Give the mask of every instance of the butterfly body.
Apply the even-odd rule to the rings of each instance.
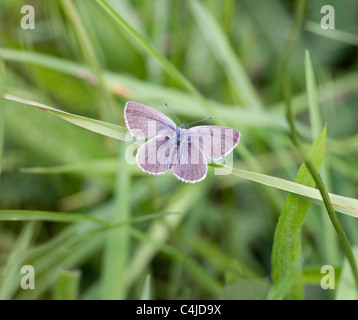
[[[145,105],[135,102],[127,102],[124,113],[126,124],[131,134],[139,139],[151,138],[139,148],[136,158],[138,166],[144,171],[156,175],[163,174],[168,171],[173,171],[174,175],[181,181],[189,183],[193,183],[201,181],[206,177],[207,171],[207,162],[206,157],[210,159],[217,160],[225,156],[232,151],[234,147],[238,144],[240,137],[240,133],[236,130],[230,128],[215,126],[198,126],[187,129],[184,123],[177,127],[174,122],[163,114]]]
[[[176,132],[177,144],[178,148],[180,145],[180,141],[181,137],[182,137],[186,134],[187,130],[184,123],[180,126],[181,127],[176,128]]]

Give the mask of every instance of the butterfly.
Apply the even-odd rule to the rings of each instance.
[[[187,183],[195,183],[204,180],[208,170],[207,159],[218,160],[229,154],[237,145],[240,139],[240,132],[231,128],[206,125],[189,128],[183,123],[178,126],[169,118],[160,112],[145,105],[134,101],[130,101],[126,103],[124,111],[125,122],[130,134],[138,139],[151,138],[137,150],[136,160],[139,167],[145,172],[156,175],[164,174],[168,171],[173,171],[173,174],[180,180]],[[203,120],[196,121],[191,124],[201,121],[211,119],[211,117]]]

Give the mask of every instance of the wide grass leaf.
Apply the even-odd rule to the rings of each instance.
[[[296,265],[300,265],[301,261],[301,230],[310,205],[310,201],[296,196],[292,194],[289,194],[282,211],[277,225],[274,239],[272,257],[272,264],[273,268],[272,273],[273,280],[275,285],[285,280],[287,276]],[[309,155],[317,171],[320,169],[323,159],[325,148],[327,130],[326,125],[318,137],[309,151]],[[315,187],[315,182],[304,162],[300,168],[296,176],[295,182],[311,187]],[[298,280],[294,282],[294,288],[290,294],[290,298],[299,299],[303,297],[303,286],[298,274]],[[299,273],[302,268],[297,268]]]

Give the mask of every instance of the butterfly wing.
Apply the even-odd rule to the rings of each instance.
[[[208,168],[206,159],[203,153],[195,144],[191,143],[190,139],[188,136],[182,139],[176,155],[175,162],[172,166],[174,175],[180,180],[187,183],[195,183],[203,180],[206,176]]]
[[[236,147],[239,142],[240,138],[240,132],[234,129],[225,127],[217,126],[199,126],[188,129],[187,133],[191,140],[192,144],[194,144],[207,155],[210,159],[217,160],[227,155]]]
[[[124,116],[127,127],[132,135],[139,139],[142,139],[150,137],[158,136],[158,135],[162,136],[166,135],[177,128],[174,122],[163,114],[145,105],[141,104],[137,102],[130,101],[126,103],[124,111]]]
[[[140,168],[144,171],[151,174],[158,175],[165,173],[167,170],[171,170],[172,166],[172,159],[177,147],[176,143],[176,135],[174,130],[173,133],[170,137],[168,136],[162,136],[153,138],[148,141],[141,146],[138,151],[136,157],[137,163]]]

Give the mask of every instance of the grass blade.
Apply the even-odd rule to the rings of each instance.
[[[272,264],[273,268],[272,275],[275,284],[284,281],[290,271],[294,269],[298,265],[297,271],[301,273],[301,235],[302,227],[310,205],[310,201],[296,196],[292,194],[289,194],[282,211],[277,225],[274,239],[272,257]],[[325,148],[327,130],[325,126],[323,130],[314,143],[310,150],[309,155],[318,172],[322,164]],[[298,171],[295,182],[311,187],[315,187],[315,182],[309,172],[304,162]],[[303,299],[303,289],[302,278],[295,278],[294,287],[291,291],[289,298],[298,299]]]
[[[322,125],[322,121],[320,113],[317,84],[309,52],[310,51],[306,50],[305,59],[305,66],[306,86],[311,129],[312,135],[312,140],[319,135],[320,129]],[[325,208],[321,208],[321,221],[322,237],[318,240],[327,260],[332,262],[338,263],[340,258],[338,253],[339,251],[337,239],[334,229],[325,211]],[[320,170],[320,174],[328,190],[332,189],[329,182],[331,181],[328,169],[329,163],[326,158],[325,164],[324,162]]]
[[[354,280],[355,281],[353,276],[351,267],[350,267],[348,259],[345,259],[342,266],[342,270],[339,279],[338,285],[336,289],[335,295],[335,299],[338,300],[358,300],[358,295],[357,290],[354,284]],[[358,247],[354,247],[352,248],[354,257],[357,263],[358,263]]]
[[[20,272],[21,268],[25,261],[26,253],[33,239],[36,235],[38,228],[37,222],[30,222],[25,225],[21,231],[11,252],[8,258],[5,266],[1,268],[0,295],[0,300],[11,299],[16,290],[20,287],[20,283],[22,275]]]
[[[305,69],[306,83],[308,103],[310,117],[310,121],[312,132],[312,136],[316,137],[319,133],[322,121],[321,120],[319,109],[317,92],[318,92],[314,73],[310,57],[308,49],[306,50],[305,59]]]
[[[5,66],[3,60],[1,52],[0,54],[0,178],[1,180],[1,176],[3,164],[3,149],[4,145],[5,125],[5,106],[4,101],[2,96],[3,96],[5,89],[6,78],[5,77]]]
[[[237,94],[241,99],[243,104],[248,107],[259,109],[263,108],[262,102],[253,87],[241,63],[230,43],[226,35],[210,12],[205,6],[204,4],[195,0],[190,0],[189,3],[190,7],[195,19],[199,26],[201,31],[218,61],[224,70],[233,87]]]
[[[102,119],[108,121],[109,119],[118,118],[118,109],[115,101],[108,87],[107,87],[102,74],[102,69],[100,64],[96,56],[95,52],[85,28],[77,11],[77,9],[73,1],[67,0],[61,0],[60,2],[72,25],[74,30],[77,37],[78,43],[85,61],[90,65],[92,69],[98,80],[98,85],[100,90],[97,94],[99,99],[103,101],[99,103]]]
[[[124,226],[120,233],[118,230],[110,230],[106,235],[103,259],[102,284],[102,291],[101,298],[115,300],[120,299],[124,299],[127,295],[126,276],[127,262],[129,254],[129,247],[130,245],[129,236],[127,232],[127,226]],[[129,201],[130,197],[130,173],[127,167],[128,165],[125,158],[126,146],[122,144],[120,147],[119,158],[117,172],[117,178],[115,204],[113,209],[109,218],[112,224],[120,224],[130,218],[130,205]]]
[[[43,104],[11,95],[7,94],[4,94],[4,98],[13,101],[32,106],[48,112],[69,122],[86,129],[109,137],[120,140],[129,142],[134,140],[132,138],[128,133],[127,128],[121,126],[106,122],[77,115],[72,114]]]
[[[311,32],[320,36],[326,37],[333,40],[340,41],[349,45],[358,46],[358,36],[354,34],[345,31],[334,29],[328,31],[323,29],[319,23],[316,23],[311,21],[307,21],[304,26],[307,31]]]
[[[122,27],[130,37],[133,40],[137,43],[152,57],[157,60],[162,67],[165,72],[175,81],[181,86],[186,89],[201,103],[202,107],[210,112],[211,108],[210,106],[195,87],[177,68],[156,49],[152,46],[148,40],[147,40],[132,27],[126,21],[106,0],[96,0],[99,5]]]
[[[267,175],[246,170],[240,169],[225,167],[230,171],[232,175],[269,186],[301,196],[308,199],[314,203],[323,206],[323,201],[319,191],[316,189],[299,184],[294,182],[279,178]],[[338,212],[340,212],[350,216],[358,218],[358,200],[351,198],[329,193],[330,198],[332,202],[334,209]]]
[[[145,281],[142,291],[140,299],[143,300],[150,300],[151,298],[151,278],[150,274],[148,274]]]
[[[109,224],[105,221],[97,218],[90,215],[85,214],[73,213],[64,213],[44,211],[20,210],[0,210],[0,221],[45,221],[60,222],[71,223],[87,221],[93,222],[98,224],[107,226]]]
[[[75,300],[78,298],[80,271],[76,270],[73,271],[69,270],[61,270],[59,273],[55,286],[54,299],[57,300]]]

